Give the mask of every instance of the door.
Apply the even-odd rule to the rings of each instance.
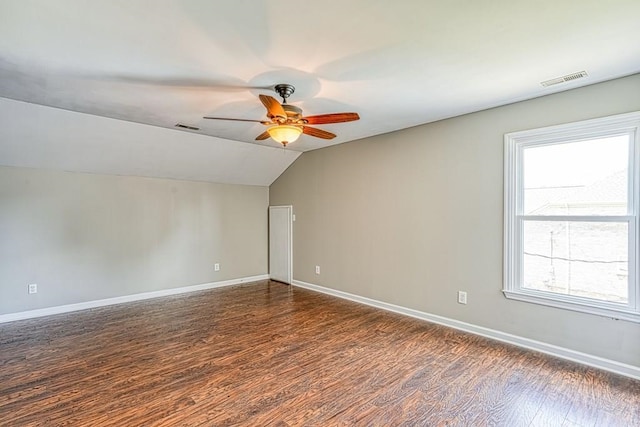
[[[292,278],[292,206],[269,206],[269,274],[271,279],[285,283],[291,284]]]

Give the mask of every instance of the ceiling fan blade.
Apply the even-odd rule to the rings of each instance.
[[[332,139],[336,137],[336,135],[330,132],[329,132],[319,129],[307,126],[303,126],[303,133],[312,136],[323,139]]]
[[[264,140],[269,138],[270,136],[268,132],[269,131],[265,131],[259,135],[254,139],[257,140]]]
[[[338,113],[326,114],[304,117],[303,119],[309,124],[327,124],[348,122],[353,121],[361,119],[358,114],[353,112],[347,112],[345,113]]]
[[[233,118],[215,117],[205,116],[204,119],[223,120],[234,121],[251,122],[255,122],[267,125],[268,124],[272,124],[271,122],[267,121],[259,120],[243,119]]]
[[[268,116],[271,118],[275,117],[279,117],[285,119],[287,118],[286,112],[280,103],[274,98],[270,96],[260,94],[259,98],[266,108],[268,112]]]

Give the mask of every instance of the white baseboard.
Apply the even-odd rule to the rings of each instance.
[[[520,347],[536,351],[564,359],[629,377],[640,380],[640,367],[630,365],[546,343],[495,330],[420,311],[399,306],[345,292],[328,288],[297,280],[293,280],[292,285],[348,300],[423,320],[453,328]]]
[[[87,309],[142,300],[198,291],[234,285],[244,283],[270,279],[266,273],[265,275],[261,275],[207,283],[183,287],[160,290],[116,297],[59,306],[0,315],[0,323],[4,323],[8,322],[58,314]]]

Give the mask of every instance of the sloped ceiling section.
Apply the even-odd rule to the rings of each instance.
[[[0,127],[2,135],[0,146],[0,158],[4,165],[107,174],[170,178],[188,180],[235,184],[268,186],[299,156],[300,152],[248,144],[120,120],[79,113],[0,98]]]
[[[205,120],[202,116],[212,116],[264,120],[266,111],[257,98],[260,93],[275,96],[273,85],[290,82],[297,87],[289,102],[303,109],[306,115],[354,111],[360,113],[361,121],[318,126],[339,136],[329,141],[305,135],[287,147],[287,152],[302,152],[451,117],[640,72],[640,2],[636,0],[528,1],[414,0],[327,0],[320,2],[281,0],[212,1],[208,0],[5,0],[0,2],[0,97],[82,113],[148,125],[128,146],[117,142],[102,148],[103,159],[119,158],[118,149],[145,151],[135,145],[159,136],[171,140],[178,122],[200,130],[178,132],[185,141],[210,141],[189,144],[194,159],[229,156],[224,165],[236,164],[239,151],[271,162],[268,147],[290,159],[273,140],[254,141],[265,128],[261,123]],[[150,174],[171,174],[173,170],[149,155],[141,157],[133,169],[147,169]],[[73,126],[56,128],[54,121],[43,118],[44,124],[25,117],[32,127],[51,126],[51,132],[75,138]],[[545,88],[540,82],[585,70],[589,76]],[[88,165],[87,153],[67,151],[68,162]],[[269,169],[258,181],[266,182],[285,162]],[[113,166],[96,160],[93,167],[108,172]],[[6,142],[7,131],[0,128],[0,145]],[[91,119],[84,117],[73,119],[88,126]],[[50,150],[66,138],[56,138]],[[61,114],[40,112],[38,117]],[[11,161],[0,157],[0,165]]]

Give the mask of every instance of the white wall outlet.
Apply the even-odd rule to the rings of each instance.
[[[320,266],[317,266],[316,264],[315,269],[315,274],[319,275],[320,273]]]
[[[37,293],[37,284],[29,284],[28,287],[28,292],[29,294],[33,294]]]
[[[294,214],[292,214],[292,221],[295,222],[296,220],[296,215]]]
[[[467,292],[462,291],[458,291],[458,303],[463,304],[467,304]]]
[[[219,271],[220,269],[220,265],[219,263],[215,263],[214,266],[214,271]]]

